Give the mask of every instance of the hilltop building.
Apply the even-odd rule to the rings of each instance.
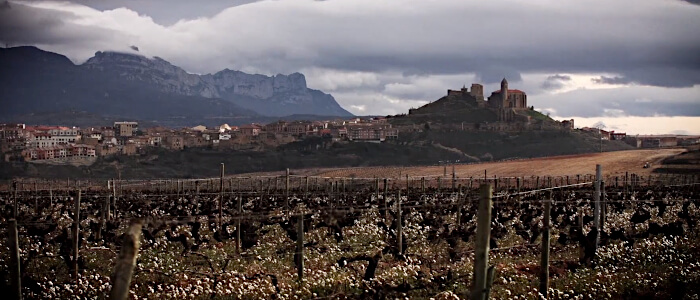
[[[527,109],[527,97],[526,93],[520,90],[516,89],[508,89],[508,81],[504,77],[501,83],[501,89],[493,92],[489,98],[488,96],[488,102],[491,107],[501,109],[505,108],[522,109]]]
[[[484,101],[483,89],[483,85],[474,83],[471,86],[471,90],[470,90],[465,86],[464,85],[462,89],[458,90],[452,90],[448,89],[447,94],[449,96],[469,96],[473,97],[477,101]]]
[[[138,122],[114,122],[114,126],[115,134],[119,137],[130,137],[135,135],[138,130]]]

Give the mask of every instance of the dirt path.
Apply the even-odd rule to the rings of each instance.
[[[483,177],[485,169],[488,176],[560,176],[595,173],[595,165],[601,163],[604,175],[619,175],[628,172],[643,175],[651,173],[654,167],[658,167],[664,158],[682,153],[685,149],[652,149],[650,150],[635,150],[562,156],[532,159],[465,165],[455,165],[455,171],[458,177]],[[377,167],[299,170],[295,173],[300,175],[332,177],[392,178],[406,175],[413,176],[444,176],[445,166],[427,166],[425,167]],[[642,168],[645,162],[652,162],[652,168]],[[452,165],[446,167],[448,176],[452,174]]]

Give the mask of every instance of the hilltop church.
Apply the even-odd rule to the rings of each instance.
[[[512,121],[528,122],[529,118],[517,112],[528,109],[526,92],[516,89],[509,89],[507,80],[504,77],[501,83],[501,89],[496,91],[492,92],[487,101],[484,100],[483,91],[483,85],[475,83],[471,85],[471,90],[466,88],[466,86],[459,90],[448,90],[447,96],[458,96],[468,99],[480,107],[492,109],[498,116],[498,120],[502,122],[514,122]]]
[[[517,109],[527,109],[527,95],[523,91],[516,89],[508,89],[508,82],[504,77],[501,83],[501,89],[493,92],[489,98],[488,96],[488,102],[489,106],[499,109],[506,109],[510,108]]]

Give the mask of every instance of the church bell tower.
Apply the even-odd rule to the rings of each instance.
[[[502,107],[505,108],[509,106],[508,103],[508,83],[505,76],[501,82],[501,94],[500,92],[502,99]]]

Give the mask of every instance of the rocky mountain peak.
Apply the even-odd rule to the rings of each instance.
[[[114,52],[98,52],[81,66],[86,68],[115,73],[125,79],[150,83],[159,90],[169,93],[210,98],[222,98],[247,108],[255,110],[262,114],[284,115],[298,113],[336,115],[351,115],[340,107],[332,96],[326,94],[322,95],[309,89],[304,75],[300,73],[294,73],[287,75],[279,74],[272,76],[257,74],[250,74],[239,71],[227,69],[211,74],[201,75],[189,73],[182,69],[159,57],[150,58],[137,54]],[[267,106],[277,106],[277,109],[266,109]]]

